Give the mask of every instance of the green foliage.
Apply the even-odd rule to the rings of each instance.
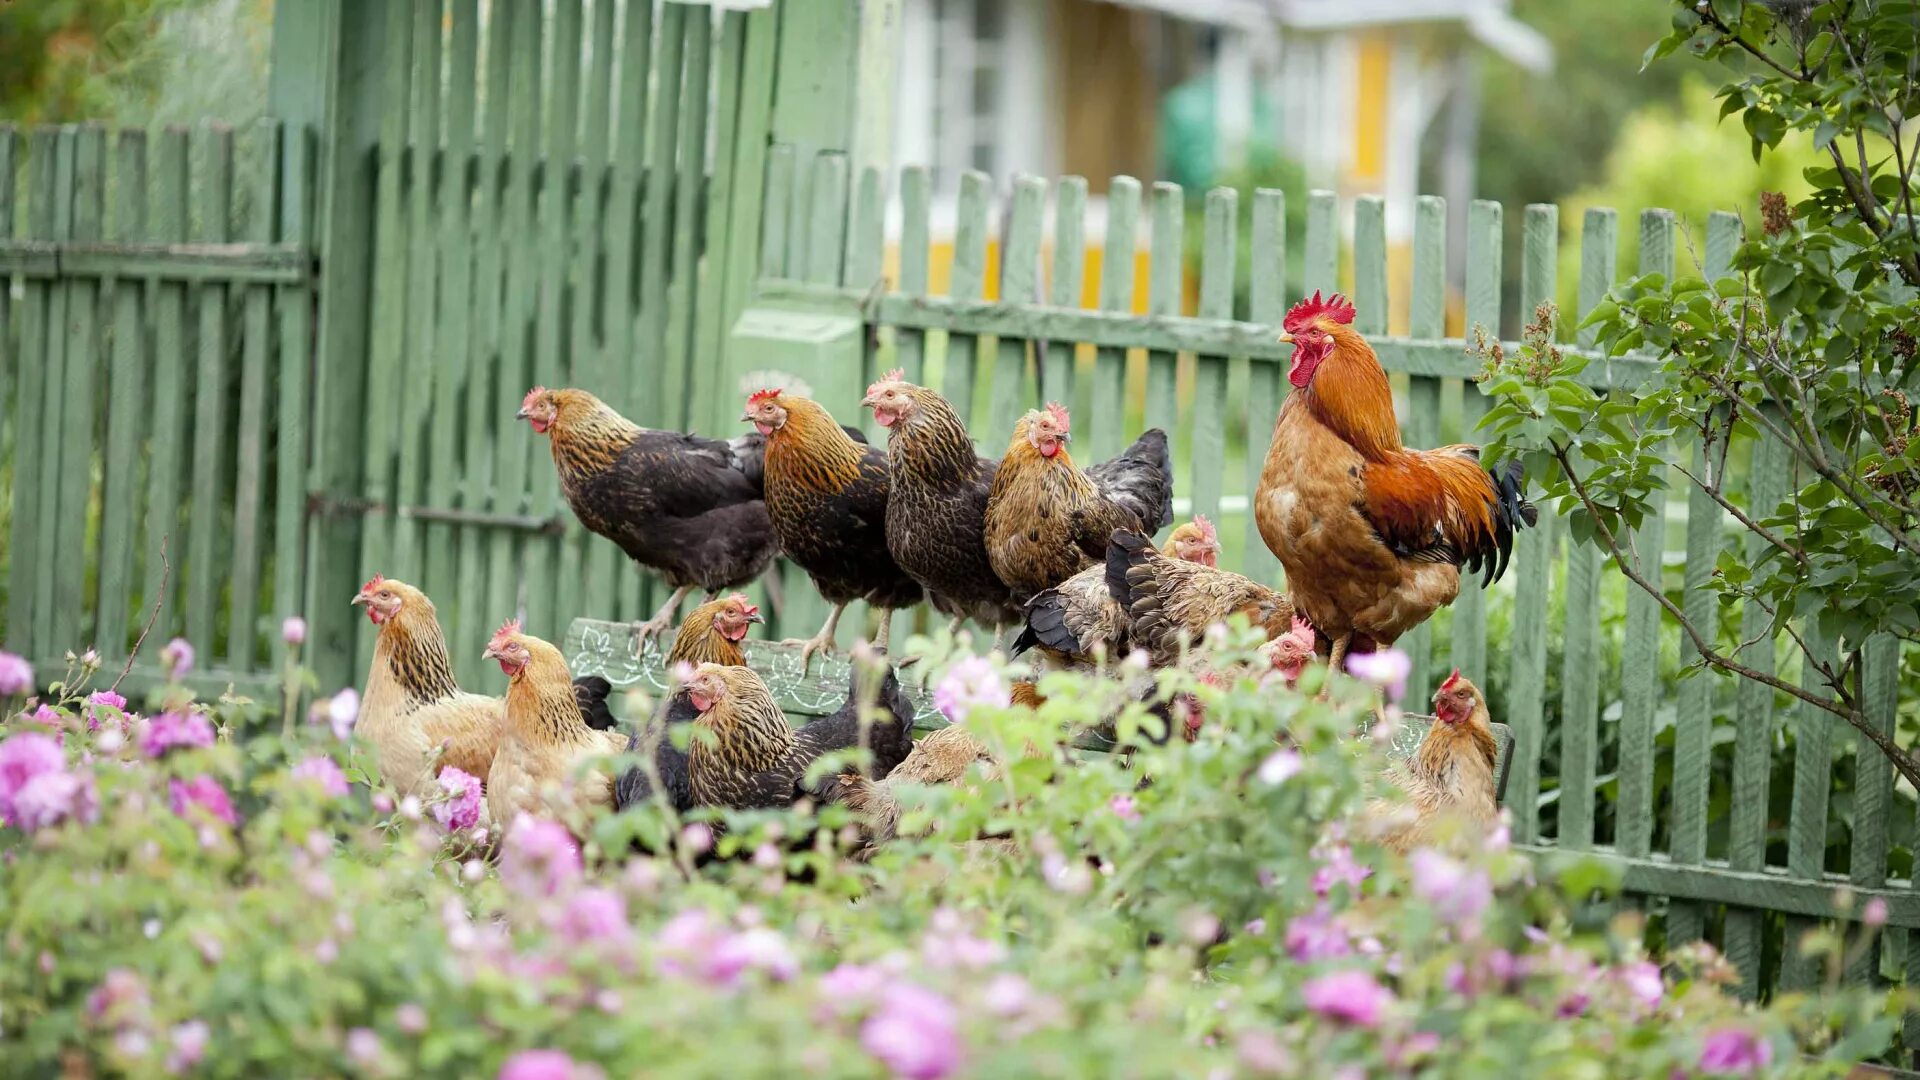
[[[130,124],[183,123],[214,118],[239,125],[265,112],[267,55],[272,13],[271,0],[34,0],[0,4],[0,120],[29,124],[111,119]]]
[[[692,839],[651,805],[592,823],[583,873],[549,827],[518,822],[499,845],[497,874],[469,836],[434,824],[440,799],[399,803],[358,786],[341,795],[292,774],[288,762],[333,758],[359,786],[371,780],[357,747],[312,724],[288,737],[248,736],[247,708],[219,702],[220,740],[150,758],[139,751],[152,722],[84,699],[84,677],[63,690],[58,706],[0,728],[16,740],[44,725],[65,730],[67,767],[98,787],[98,814],[0,835],[6,963],[0,965],[0,1055],[24,1074],[490,1076],[522,1048],[556,1049],[617,1075],[886,1075],[887,1025],[903,1026],[926,1060],[893,1075],[1389,1075],[1663,1075],[1698,1071],[1706,1042],[1746,1032],[1766,1045],[1771,1075],[1835,1076],[1886,1046],[1898,1016],[1862,990],[1788,997],[1755,1012],[1722,993],[1732,971],[1704,945],[1676,956],[1667,983],[1643,957],[1636,918],[1575,934],[1568,905],[1619,888],[1607,868],[1577,857],[1534,870],[1497,830],[1470,854],[1391,857],[1360,841],[1351,822],[1382,762],[1374,739],[1352,737],[1366,697],[1345,683],[1331,704],[1241,681],[1219,688],[1167,673],[1163,690],[1195,693],[1206,716],[1198,740],[1121,757],[1068,755],[1062,740],[1121,702],[1116,684],[1054,673],[1041,712],[977,705],[964,721],[1007,764],[952,787],[906,790],[905,837],[862,865],[838,854],[835,827],[783,852],[770,841],[812,832],[808,812],[728,816],[718,853],[743,856],[694,868],[694,844],[647,857],[626,851],[632,834]],[[231,825],[170,797],[170,782],[204,775],[233,793],[239,820]],[[199,708],[168,686],[149,705],[178,714]],[[1242,627],[1215,659],[1245,660],[1254,641]],[[1118,722],[1123,734],[1155,723],[1136,704]],[[1826,940],[1834,954],[1871,943],[1871,933]],[[1341,997],[1317,981],[1337,972],[1356,981]]]

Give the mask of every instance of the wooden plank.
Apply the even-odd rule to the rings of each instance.
[[[674,202],[671,277],[667,297],[665,349],[662,354],[666,367],[665,398],[674,407],[668,414],[669,426],[684,426],[692,422],[686,411],[686,388],[691,384],[691,343],[689,335],[698,252],[696,245],[697,219],[695,214],[704,177],[710,73],[710,27],[708,9],[693,8],[684,28],[685,78],[680,102],[676,194]],[[841,162],[840,191],[842,223],[844,219],[846,173]],[[843,237],[837,232],[832,241],[837,283],[837,267]]]
[[[1657,681],[1638,674],[1659,670],[1661,611],[1657,600],[1640,589],[1628,587],[1622,658],[1623,677],[1619,761],[1619,796],[1615,844],[1625,854],[1638,857],[1650,854],[1653,825],[1654,729]],[[1667,210],[1647,209],[1641,214],[1639,238],[1639,272],[1671,275],[1673,266],[1673,215]],[[1662,580],[1666,501],[1663,490],[1653,501],[1657,512],[1628,538],[1642,574],[1657,582]]]
[[[435,385],[443,378],[436,362],[438,325],[435,316],[439,278],[434,241],[436,232],[435,165],[443,123],[441,91],[443,9],[440,0],[415,5],[407,142],[407,282],[402,316],[404,338],[395,465],[394,506],[417,506],[427,502],[426,460],[431,439],[431,418],[435,409]],[[424,585],[428,578],[421,522],[404,514],[395,516],[390,562],[404,579]]]
[[[1052,307],[1077,308],[1082,305],[1085,285],[1085,223],[1087,181],[1081,176],[1064,176],[1056,183],[1055,228],[1049,296]],[[1080,416],[1085,416],[1091,408],[1090,398],[1084,402],[1077,376],[1076,343],[1042,340],[1038,341],[1041,396],[1069,403]]]
[[[1468,340],[1472,340],[1475,328],[1484,328],[1490,339],[1499,339],[1502,311],[1503,207],[1497,202],[1476,199],[1469,207],[1467,233],[1465,319]],[[1464,587],[1452,608],[1451,663],[1479,685],[1487,686],[1486,589]],[[1474,379],[1466,379],[1462,389],[1462,441],[1481,442],[1475,431],[1489,404]]]
[[[1228,357],[1203,354],[1197,357],[1191,417],[1186,426],[1191,432],[1190,493],[1193,509],[1218,521],[1225,468],[1227,418],[1230,414],[1228,399]],[[1233,314],[1237,266],[1237,192],[1230,188],[1217,188],[1207,193],[1204,205],[1202,263],[1198,314],[1206,318],[1230,319]]]
[[[150,611],[159,604],[152,632],[163,642],[175,633],[178,598],[182,595],[180,568],[188,551],[181,531],[182,507],[179,495],[188,433],[186,424],[185,285],[163,281],[149,284],[150,302],[154,311],[154,346],[151,370],[151,432],[147,443],[148,487],[142,602]],[[178,126],[165,128],[158,141],[147,221],[152,239],[184,240],[188,231],[188,130]],[[162,585],[163,569],[159,553],[164,546],[175,569]]]
[[[261,537],[264,491],[262,472],[266,462],[270,337],[271,285],[247,286],[243,293],[243,337],[235,460],[231,596],[227,648],[228,667],[243,674],[256,668],[256,642],[262,636],[260,594],[262,548]],[[247,227],[250,240],[271,242],[276,225],[277,170],[281,129],[279,122],[268,117],[256,123],[252,136],[252,161],[258,172],[251,182],[252,201]]]
[[[841,284],[846,224],[848,168],[847,155],[837,152],[821,152],[812,162],[812,180],[809,186],[812,198],[807,221],[807,258],[802,270],[802,279],[819,284]]]
[[[1135,258],[1141,187],[1136,178],[1117,175],[1108,182],[1107,217],[1101,268],[1100,313],[1120,321],[1130,321],[1135,287]],[[1096,351],[1091,394],[1092,416],[1091,461],[1106,460],[1124,448],[1124,405],[1127,345],[1124,341],[1102,342]],[[1090,339],[1077,333],[1043,334],[1050,339],[1082,341]]]
[[[229,284],[271,284],[304,282],[312,276],[312,252],[304,248],[272,244],[234,243],[157,244],[124,242],[44,241],[0,241],[0,275],[14,274],[27,279],[148,278],[177,280],[193,283],[212,281]]]
[[[305,533],[303,528],[308,474],[309,388],[312,365],[312,292],[308,285],[278,286],[275,300],[278,329],[277,425],[274,536],[274,614],[281,619],[308,611],[302,591],[305,565]],[[280,162],[279,239],[301,245],[311,240],[309,222],[313,161],[312,133],[301,124],[283,131]],[[293,650],[276,635],[276,660],[283,667]]]
[[[1893,805],[1894,776],[1891,764],[1864,732],[1854,732],[1855,769],[1852,840],[1847,881],[1857,890],[1876,890],[1885,886],[1890,845],[1887,824]],[[1895,733],[1899,698],[1900,640],[1890,635],[1878,634],[1868,638],[1860,648],[1860,697],[1868,723],[1889,738]],[[1851,954],[1843,977],[1848,984],[1861,985],[1878,982],[1879,943]],[[1740,824],[1738,799],[1740,772],[1736,742],[1736,827]],[[1780,498],[1787,494],[1783,484],[1776,484]],[[1743,702],[1741,722],[1748,720]],[[1765,786],[1758,788],[1764,802]],[[1783,448],[1779,455],[1784,463],[1786,453]],[[1766,701],[1770,711],[1771,693]],[[1742,682],[1741,689],[1753,684]]]
[[[198,346],[194,385],[194,421],[191,493],[192,509],[188,524],[186,615],[187,638],[210,653],[214,650],[221,589],[229,574],[220,542],[223,534],[221,484],[228,456],[225,440],[230,410],[227,389],[227,289],[219,284],[200,285],[194,298],[198,325]],[[232,223],[233,132],[223,125],[204,128],[201,150],[204,167],[195,184],[197,237],[204,240],[227,240]]]
[[[1042,178],[1021,175],[1014,180],[1011,210],[1002,242],[1000,298],[1003,303],[1035,303],[1041,300],[1040,256],[1042,219],[1044,214],[1047,185]],[[1002,335],[998,341],[989,389],[989,445],[994,445],[1003,436],[1010,436],[1014,423],[1030,404],[1036,404],[1027,388],[1027,340],[1011,335]]]
[[[1334,192],[1322,190],[1313,190],[1308,193],[1304,263],[1304,279],[1298,292],[1303,296],[1318,291],[1332,292],[1338,290],[1339,233],[1336,218],[1338,201]]]
[[[695,12],[685,6],[671,3],[662,6],[655,47],[654,72],[656,91],[652,100],[651,141],[647,162],[642,221],[640,272],[640,331],[636,351],[659,365],[666,349],[671,221],[679,177],[675,166],[682,98],[683,58],[688,22]],[[634,419],[644,425],[669,425],[673,414],[667,402],[647,394],[644,408]]]
[[[797,166],[795,149],[788,145],[779,145],[770,150],[767,165],[767,203],[763,226],[760,269],[763,276],[776,279],[788,277],[787,254],[790,233],[796,226],[793,210]]]
[[[1353,249],[1354,282],[1351,298],[1356,308],[1355,329],[1370,339],[1387,335],[1389,326],[1389,307],[1384,199],[1376,195],[1363,195],[1354,200]]]
[[[1681,682],[1678,695],[1674,744],[1672,856],[1674,863],[1699,864],[1706,858],[1709,794],[1712,758],[1711,739],[1716,677],[1701,672]],[[1722,540],[1724,515],[1711,496],[1696,488],[1689,491],[1682,606],[1688,621],[1709,641],[1718,633],[1718,598],[1710,586]],[[1739,241],[1740,223],[1736,214],[1714,213],[1708,222],[1704,275],[1715,281],[1727,272]],[[1667,931],[1668,942],[1678,945],[1701,939],[1706,932],[1706,911],[1699,904],[1677,901],[1669,907]],[[1694,474],[1704,477],[1719,472],[1721,447],[1697,445],[1692,449]],[[1683,638],[1680,655],[1688,663],[1698,663],[1698,652]]]
[[[1508,683],[1509,707],[1516,745],[1505,803],[1513,810],[1515,839],[1525,843],[1539,837],[1540,760],[1544,734],[1542,719],[1546,668],[1547,606],[1554,533],[1552,516],[1543,511],[1537,528],[1520,531],[1516,537],[1512,566],[1516,582]],[[1521,302],[1525,311],[1554,296],[1558,243],[1557,207],[1536,203],[1527,207],[1524,215]]]
[[[1269,336],[1275,336],[1287,306],[1285,285],[1286,255],[1285,204],[1283,190],[1262,188],[1254,191],[1249,255],[1250,273],[1249,317],[1253,323],[1265,326]],[[1284,369],[1276,362],[1247,358],[1247,449],[1245,491],[1250,495],[1258,489],[1279,408],[1285,394]],[[1256,580],[1271,584],[1280,583],[1279,564],[1260,536],[1253,513],[1245,514],[1242,572]]]
[[[1446,210],[1443,198],[1422,195],[1415,206],[1409,333],[1412,338],[1439,340],[1445,337],[1446,303]],[[1441,383],[1436,378],[1415,375],[1409,379],[1407,445],[1428,449],[1442,444],[1439,427]],[[1431,651],[1432,619],[1403,636],[1399,644],[1410,660],[1408,680],[1412,704],[1424,700],[1439,681],[1432,670]],[[1478,581],[1463,577],[1461,592],[1480,590]],[[1437,612],[1435,618],[1449,618],[1448,614]]]
[[[634,271],[640,224],[639,209],[646,161],[653,40],[653,6],[650,0],[629,0],[625,6],[617,97],[614,102],[617,116],[606,227],[607,239],[605,299],[608,399],[627,416],[638,415],[638,398],[646,380],[633,352],[637,306]]]
[[[926,167],[916,165],[902,169],[901,180],[902,225],[901,229],[899,294],[909,297],[926,296],[929,286],[931,177]],[[896,357],[908,381],[920,383],[924,377],[925,335],[921,331],[902,328],[895,335]],[[770,200],[768,209],[769,221],[777,209]]]
[[[27,516],[33,531],[26,581],[31,595],[31,620],[24,640],[43,643],[48,652],[71,647],[71,642],[55,638],[54,612],[57,576],[42,569],[58,550],[60,446],[65,437],[60,399],[64,389],[67,313],[70,291],[59,281],[51,283],[38,306],[45,321],[35,337],[44,344],[33,396],[26,399],[39,417],[37,438],[41,440],[32,500],[16,504],[33,509]],[[35,133],[36,188],[43,208],[34,214],[35,236],[61,240],[71,234],[73,129],[64,128]]]
[[[716,371],[720,370],[725,338],[752,298],[755,285],[755,253],[759,243],[773,101],[775,45],[778,34],[778,13],[769,9],[747,12],[730,12],[724,16],[729,25],[743,23],[737,63],[726,53],[732,68],[723,68],[722,78],[736,87],[729,141],[717,144],[731,149],[732,171],[719,174],[711,200],[725,209],[725,243],[716,250],[716,241],[709,236],[704,289],[714,289],[719,299],[715,312],[714,339],[709,361]],[[721,388],[717,416],[731,424],[738,422],[733,396],[740,388],[735,384]],[[881,208],[884,215],[884,187],[881,183]]]
[[[969,171],[961,177],[949,295],[958,300],[976,300],[983,296],[989,231],[988,220],[991,179],[980,171]],[[950,334],[948,342],[941,391],[965,422],[973,423],[973,391],[976,373],[977,338],[969,334]],[[1003,447],[975,432],[975,445],[990,455],[995,455]]]
[[[5,431],[11,428],[14,471],[9,509],[11,565],[6,613],[6,639],[21,649],[29,644],[30,590],[26,585],[30,515],[18,508],[33,506],[31,443],[23,437],[34,411],[23,403],[34,400],[23,393],[36,377],[39,340],[26,335],[25,306],[15,307],[14,289],[19,287],[23,304],[30,296],[26,283],[0,279],[0,447],[5,447]],[[20,134],[11,123],[0,123],[0,243],[14,236],[17,201],[15,173],[22,159]]]
[[[151,404],[147,397],[141,298],[144,282],[122,277],[111,283],[111,370],[109,374],[101,515],[98,604],[95,643],[105,658],[124,656],[130,644],[129,622],[136,514],[140,508],[141,445]],[[108,237],[125,243],[143,239],[146,229],[146,131],[128,128],[117,133],[114,151],[114,197]],[[11,207],[0,197],[0,219],[11,213]],[[9,169],[4,150],[0,151],[0,175]],[[0,349],[5,347],[4,329],[0,329]]]
[[[612,194],[612,162],[615,137],[611,129],[615,18],[611,0],[595,0],[586,38],[590,55],[585,83],[581,145],[574,160],[582,179],[574,194],[572,264],[569,275],[571,328],[569,384],[597,388],[616,396],[620,384],[612,377],[613,357],[606,347],[608,336],[603,321],[608,304],[596,295],[608,238],[606,227],[610,214],[607,201]],[[581,537],[580,568],[574,575],[571,614],[587,611],[608,618],[617,617],[619,606],[613,584],[622,553],[614,546]]]
[[[853,289],[884,290],[885,222],[887,199],[884,177],[879,167],[869,166],[861,170],[852,209],[852,227],[848,230],[844,277],[844,284]]]
[[[1787,872],[1798,880],[1824,882],[1832,771],[1832,731],[1838,720],[1822,709],[1802,703],[1795,707],[1793,791],[1788,831]],[[1804,955],[1799,946],[1804,935],[1818,928],[1818,922],[1790,914],[1786,919],[1780,959],[1780,988],[1786,990],[1812,990],[1824,981],[1821,958]],[[1804,633],[1815,656],[1838,670],[1838,656],[1833,642],[1820,636],[1816,620],[1809,620]],[[1824,694],[1832,693],[1812,659],[1803,658],[1800,686]]]
[[[1153,184],[1151,208],[1152,226],[1149,272],[1148,316],[1153,317],[1178,316],[1181,312],[1184,260],[1184,201],[1179,185],[1163,181]],[[1166,429],[1170,438],[1176,433],[1177,405],[1176,390],[1177,354],[1163,349],[1148,349],[1144,427]]]
[[[67,282],[66,343],[59,410],[55,413],[63,432],[60,459],[61,496],[55,500],[57,527],[53,550],[63,554],[42,569],[55,578],[52,644],[80,651],[94,643],[93,609],[85,595],[87,564],[87,526],[92,497],[97,358],[100,282],[82,278]],[[80,242],[97,242],[102,238],[107,170],[105,128],[89,122],[74,131],[71,172],[71,238]],[[73,498],[73,488],[85,494]]]

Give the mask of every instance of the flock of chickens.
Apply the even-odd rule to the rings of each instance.
[[[485,647],[510,680],[504,701],[459,689],[431,599],[407,584],[376,576],[354,598],[380,630],[359,724],[386,781],[404,794],[428,794],[448,765],[482,780],[492,821],[664,798],[677,807],[776,808],[804,800],[847,803],[864,822],[869,844],[888,838],[897,820],[896,784],[951,782],[992,755],[960,725],[913,741],[910,708],[890,667],[857,665],[845,707],[794,729],[740,648],[760,611],[734,589],[754,579],[781,553],[807,573],[833,610],[802,656],[828,649],[845,606],[861,600],[882,612],[875,649],[886,652],[892,611],[926,601],[953,619],[1017,631],[1012,651],[1034,653],[1043,667],[1109,672],[1111,659],[1139,651],[1153,668],[1184,664],[1213,679],[1201,642],[1208,629],[1238,613],[1265,634],[1263,679],[1291,687],[1321,649],[1334,672],[1347,654],[1383,649],[1456,596],[1462,567],[1492,582],[1505,570],[1515,529],[1535,523],[1516,466],[1485,472],[1472,445],[1421,451],[1402,448],[1387,375],[1353,323],[1352,304],[1316,294],[1288,312],[1281,339],[1294,343],[1290,395],[1280,412],[1254,504],[1259,532],[1287,571],[1285,594],[1218,567],[1219,540],[1204,517],[1178,526],[1160,549],[1148,537],[1172,522],[1172,466],[1165,432],[1150,429],[1115,459],[1082,469],[1070,457],[1071,417],[1056,403],[1022,416],[1000,461],[980,458],[960,416],[938,393],[889,372],[859,402],[889,434],[885,451],[836,421],[821,404],[783,389],[750,395],[742,417],[755,431],[730,441],[637,427],[584,389],[533,389],[518,414],[549,441],[562,489],[578,519],[674,586],[672,597],[635,632],[646,637],[665,630],[689,591],[708,594],[679,627],[667,657],[686,678],[661,717],[630,736],[615,729],[605,679],[573,679],[559,650],[507,622]],[[1442,809],[1485,822],[1493,817],[1495,747],[1483,695],[1456,671],[1434,695],[1436,723],[1395,782],[1412,796],[1410,817],[1378,807],[1384,841],[1401,849],[1419,840]],[[1190,699],[1155,705],[1162,739],[1198,731],[1200,707]],[[822,755],[861,749],[863,768],[808,778]],[[640,762],[616,778],[598,761],[624,752]],[[1015,686],[1016,703],[1040,703],[1034,684]],[[682,722],[705,729],[689,741],[668,736]]]

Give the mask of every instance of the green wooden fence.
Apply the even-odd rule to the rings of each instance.
[[[95,645],[115,670],[151,619],[144,677],[151,674],[161,644],[179,634],[200,648],[199,685],[211,691],[232,682],[257,691],[278,671],[278,619],[301,610],[312,265],[308,236],[312,141],[306,132],[270,120],[245,133],[212,126],[152,133],[93,125],[20,131],[0,126],[0,402],[7,406],[10,482],[6,636],[50,678],[63,669],[62,653]]]
[[[777,147],[770,166],[769,237],[805,217],[808,244],[767,250],[758,301],[776,308],[857,313],[872,330],[858,379],[895,365],[941,389],[969,419],[981,451],[998,455],[1019,412],[1048,397],[1069,402],[1094,459],[1112,453],[1148,423],[1174,432],[1181,497],[1221,523],[1235,568],[1276,583],[1281,576],[1246,510],[1287,385],[1275,327],[1291,302],[1317,289],[1343,289],[1357,302],[1358,322],[1395,378],[1408,444],[1427,447],[1468,438],[1486,406],[1462,340],[1446,337],[1445,204],[1423,197],[1415,207],[1407,336],[1388,335],[1389,280],[1384,202],[1364,196],[1343,209],[1329,192],[1310,193],[1304,236],[1286,236],[1283,194],[1262,189],[1244,209],[1229,188],[1205,194],[1197,311],[1182,314],[1184,192],[1117,177],[1108,185],[1101,307],[1083,309],[1086,181],[1018,177],[1000,191],[981,173],[961,177],[949,296],[925,295],[930,228],[925,170],[900,173],[899,280],[882,280],[886,178],[870,170],[848,189],[845,159],[827,153],[802,164]],[[1667,944],[1712,936],[1743,969],[1747,992],[1812,985],[1820,976],[1782,936],[1857,911],[1867,893],[1886,899],[1894,928],[1920,928],[1920,896],[1888,875],[1892,767],[1837,720],[1746,686],[1734,695],[1709,675],[1686,680],[1671,715],[1671,747],[1656,741],[1660,657],[1673,669],[1689,658],[1677,625],[1549,516],[1519,538],[1510,574],[1489,594],[1468,586],[1457,603],[1401,642],[1414,660],[1413,686],[1431,688],[1451,665],[1488,687],[1517,740],[1508,796],[1518,841],[1542,853],[1591,852],[1619,870],[1634,901],[1662,914]],[[1716,603],[1702,587],[1735,532],[1707,497],[1674,503],[1634,538],[1634,550],[1710,625]],[[1652,208],[1639,216],[1639,267],[1618,267],[1618,213],[1596,208],[1580,224],[1579,309],[1588,310],[1623,276],[1676,268],[1676,227],[1672,213]],[[1494,202],[1469,208],[1465,325],[1500,327],[1505,209]],[[1556,206],[1524,208],[1519,302],[1526,313],[1555,296],[1561,230]],[[1785,456],[1764,441],[1733,448],[1748,465],[1745,503],[1770,508],[1785,494]],[[1896,702],[1897,648],[1881,640],[1867,648],[1866,691],[1875,717],[1890,726]],[[1786,727],[1795,734],[1791,818],[1784,826],[1767,818],[1770,767]],[[1847,974],[1856,980],[1920,969],[1920,936],[1895,931],[1878,968],[1870,955]],[[1726,271],[1741,231],[1737,216],[1716,213],[1707,226],[1702,267],[1710,278]],[[1630,358],[1593,362],[1580,377],[1630,394],[1647,362]],[[996,201],[1003,202],[1001,301],[980,300]],[[1131,314],[1135,236],[1143,216],[1149,253],[1148,314]],[[1832,814],[1836,768],[1851,781],[1851,819]],[[1774,643],[1761,639],[1741,654],[1747,663],[1772,671]],[[1762,634],[1768,619],[1757,608],[1739,614],[1740,641]],[[1236,274],[1243,226],[1252,257],[1243,302]],[[1286,280],[1288,245],[1304,244],[1304,278]],[[1732,746],[1715,737],[1715,709],[1732,707]],[[1341,212],[1351,212],[1350,273],[1342,274]],[[792,182],[811,171],[811,205],[794,207]],[[1708,816],[1716,795],[1732,806],[1724,822]],[[858,412],[851,398],[826,403],[845,419]],[[1055,194],[1051,236],[1045,235],[1048,187]],[[1504,608],[1499,632],[1489,632],[1492,607]],[[1836,895],[1842,885],[1857,891],[1849,909]]]

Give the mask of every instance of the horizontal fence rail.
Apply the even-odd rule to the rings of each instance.
[[[0,398],[6,417],[11,480],[5,640],[54,678],[68,653],[97,648],[111,677],[143,633],[147,641],[128,688],[160,678],[158,654],[167,640],[184,635],[199,649],[193,680],[202,690],[259,693],[275,681],[284,654],[279,621],[301,611],[313,263],[308,230],[313,139],[308,131],[265,121],[240,133],[217,125],[149,131],[91,125],[19,131],[0,126],[0,358]]]
[[[1282,578],[1248,511],[1287,384],[1277,326],[1290,303],[1317,290],[1344,291],[1394,383],[1405,443],[1419,448],[1469,440],[1487,406],[1463,338],[1502,326],[1506,209],[1484,200],[1468,207],[1464,288],[1447,287],[1445,202],[1419,198],[1405,243],[1389,244],[1384,201],[1309,193],[1302,229],[1290,236],[1283,192],[1210,190],[1193,207],[1179,186],[1115,177],[1107,187],[1099,282],[1090,282],[1085,180],[962,176],[948,264],[935,264],[926,170],[848,177],[845,158],[775,148],[769,164],[768,221],[757,300],[776,308],[857,316],[869,329],[862,381],[896,365],[956,403],[983,453],[998,456],[1019,413],[1051,398],[1069,404],[1090,461],[1109,457],[1147,425],[1172,434],[1181,507],[1215,517],[1227,547],[1222,564],[1276,584]],[[1915,927],[1920,911],[1911,880],[1892,880],[1888,826],[1894,772],[1884,758],[1832,718],[1747,684],[1735,693],[1710,675],[1679,676],[1694,656],[1675,623],[1543,509],[1541,526],[1520,533],[1507,577],[1487,592],[1465,582],[1458,601],[1402,640],[1420,698],[1453,666],[1480,682],[1516,738],[1508,796],[1518,843],[1554,858],[1586,853],[1612,865],[1673,945],[1709,936],[1741,966],[1747,994],[1809,986],[1820,977],[1791,945],[1819,921],[1854,918],[1867,894],[1887,900],[1894,927]],[[1741,535],[1707,495],[1676,497],[1632,538],[1632,550],[1701,625],[1714,627],[1717,600],[1705,587],[1717,560]],[[1659,208],[1639,215],[1637,268],[1619,267],[1619,214],[1595,208],[1579,221],[1577,310],[1561,314],[1568,349],[1590,348],[1591,336],[1570,330],[1617,282],[1644,272],[1674,273],[1677,221]],[[1557,207],[1535,204],[1522,211],[1518,310],[1528,314],[1557,295],[1561,229]],[[1734,500],[1765,515],[1787,494],[1786,459],[1777,444],[1743,440],[1730,456],[1745,485]],[[1766,612],[1752,608],[1717,629],[1752,667],[1775,670]],[[1899,657],[1891,641],[1867,647],[1869,711],[1891,724]],[[1742,232],[1738,216],[1718,212],[1706,223],[1701,272],[1710,280],[1726,275]],[[1899,933],[1846,974],[1856,982],[1920,970],[1920,953]],[[1595,358],[1580,378],[1628,394],[1653,370],[1647,358]],[[1185,232],[1193,220],[1202,231],[1197,282],[1188,280]],[[991,251],[999,257],[999,300],[983,299]],[[1145,313],[1137,313],[1136,253],[1145,251]],[[823,402],[842,420],[859,419],[856,399]],[[1303,272],[1289,280],[1287,251],[1304,251]],[[931,296],[927,283],[945,276],[949,292]],[[1680,462],[1705,450],[1675,445]]]

